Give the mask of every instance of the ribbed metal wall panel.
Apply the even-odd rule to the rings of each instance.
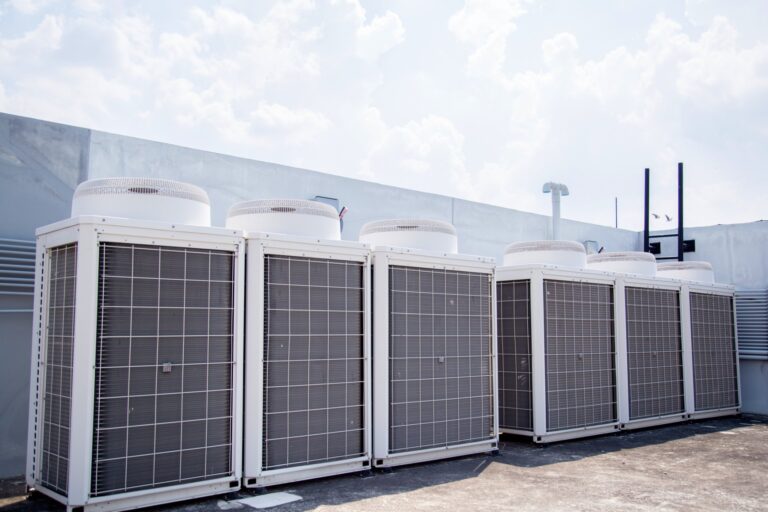
[[[547,406],[547,431],[555,431],[612,423],[617,420],[613,286],[604,284],[551,280],[544,280],[545,304],[544,303]]]
[[[263,442],[263,467],[268,470],[303,466],[359,457],[365,453],[364,426],[363,347],[364,339],[363,264],[358,262],[269,255],[265,259],[264,393]]]
[[[734,407],[738,406],[738,392],[737,371],[738,357],[736,353],[733,302],[732,296],[704,293],[690,292],[691,334],[693,359],[695,406],[697,411]]]
[[[737,290],[735,295],[739,352],[739,357],[746,359],[768,359],[768,290]]]
[[[0,295],[32,295],[34,286],[35,260],[35,241],[30,241],[0,238]]]
[[[71,413],[75,307],[76,303],[77,253],[77,244],[70,244],[48,250],[47,259],[46,294],[47,298],[45,340],[44,396],[42,403],[42,424],[41,469],[40,478],[42,485],[64,496],[68,493],[70,423]]]
[[[223,251],[109,243],[101,243],[100,250],[96,360],[96,377],[91,496],[100,496],[224,477],[232,474],[233,367],[234,253]]]
[[[533,413],[531,367],[531,338],[530,281],[525,280],[497,282],[497,324],[499,391],[499,425],[500,429],[522,430],[527,431],[533,429]]]
[[[679,291],[636,287],[626,287],[627,353],[630,407],[630,420],[682,413],[685,409]]]
[[[487,274],[398,266],[391,266],[389,270],[390,293],[390,432],[389,447],[392,454],[491,439],[494,435],[492,376],[491,293],[491,276]]]

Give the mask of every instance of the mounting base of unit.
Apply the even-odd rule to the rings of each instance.
[[[559,432],[553,432],[532,436],[533,441],[536,443],[548,443],[606,434],[616,432],[619,428],[619,424],[617,423],[606,425],[602,425],[575,430],[571,430]]]
[[[339,475],[358,472],[365,471],[369,468],[369,461],[367,458],[363,459],[358,458],[350,461],[335,462],[304,467],[297,467],[267,471],[258,476],[254,477],[248,476],[244,478],[244,486],[247,488],[263,488],[267,486],[271,486]]]
[[[729,408],[716,410],[704,411],[695,412],[690,414],[690,419],[694,420],[712,418],[726,416],[731,416],[740,414],[740,408],[736,407],[734,408]]]
[[[375,466],[379,468],[392,467],[419,463],[477,454],[488,453],[497,449],[497,444],[496,440],[489,440],[478,443],[464,445],[444,447],[435,449],[410,452],[389,455],[385,458],[374,459]]]
[[[239,481],[227,479],[196,485],[185,485],[170,487],[163,489],[152,489],[150,493],[146,491],[136,491],[113,496],[108,496],[97,498],[91,498],[90,502],[80,506],[67,506],[67,511],[81,510],[85,512],[115,512],[133,510],[138,508],[151,507],[171,503],[231,493],[233,489],[232,483],[234,482],[234,488],[239,488]],[[61,499],[58,495],[40,486],[36,491],[58,501]]]
[[[686,421],[688,417],[685,413],[671,415],[662,417],[646,418],[634,420],[630,420],[620,426],[622,430],[628,430],[639,429],[682,422]]]

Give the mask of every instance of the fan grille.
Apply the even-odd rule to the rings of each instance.
[[[734,324],[733,298],[730,296],[691,292],[690,296],[691,328],[694,373],[695,407],[696,411],[734,407],[738,407],[737,357]]]
[[[627,351],[630,394],[630,419],[636,419],[661,416],[685,412],[684,389],[680,320],[679,292],[675,290],[652,289],[635,287],[626,287]]]
[[[66,497],[68,490],[68,475],[71,405],[72,397],[71,392],[73,368],[74,326],[76,297],[77,259],[77,244],[69,244],[52,249],[48,251],[47,304],[47,327],[45,343],[45,379],[44,388],[41,461],[41,485]]]
[[[264,369],[263,466],[266,470],[294,467],[359,457],[365,454],[364,433],[365,404],[364,395],[364,344],[363,264],[357,262],[281,256],[265,257],[265,320]]]
[[[532,429],[531,348],[530,281],[525,280],[497,282],[497,323],[499,390],[499,428],[528,431]]]
[[[491,279],[488,274],[396,266],[389,268],[390,344],[390,421],[389,444],[391,454],[492,439],[494,435],[491,334]]]
[[[108,243],[101,243],[100,253],[96,358],[96,384],[91,495],[100,496],[223,477],[232,475],[234,253],[222,251]]]
[[[545,300],[544,304],[547,402],[547,431],[554,431],[612,423],[617,419],[616,402],[615,349],[613,291],[612,285],[579,282],[544,280]]]

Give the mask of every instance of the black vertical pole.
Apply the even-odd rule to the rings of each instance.
[[[646,167],[644,177],[645,182],[644,189],[644,228],[643,251],[646,252],[650,252],[649,237],[649,192],[650,172],[649,168]]]
[[[678,243],[678,261],[684,261],[684,234],[683,211],[683,163],[679,161],[678,166]]]

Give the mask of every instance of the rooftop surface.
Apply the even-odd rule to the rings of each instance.
[[[522,439],[503,436],[499,456],[477,456],[399,468],[389,472],[377,472],[365,478],[353,475],[269,488],[269,492],[289,492],[301,496],[302,500],[268,509],[280,512],[291,512],[312,510],[333,511],[492,510],[610,510],[633,511],[656,510],[767,510],[768,503],[768,416],[745,416],[715,419],[567,442],[541,447]],[[4,512],[61,510],[65,508],[40,495],[23,496],[23,482],[11,479],[0,484],[0,509]],[[214,498],[161,507],[162,511],[195,512],[211,510],[252,510],[234,500],[254,495],[248,492],[241,492],[226,499]]]

